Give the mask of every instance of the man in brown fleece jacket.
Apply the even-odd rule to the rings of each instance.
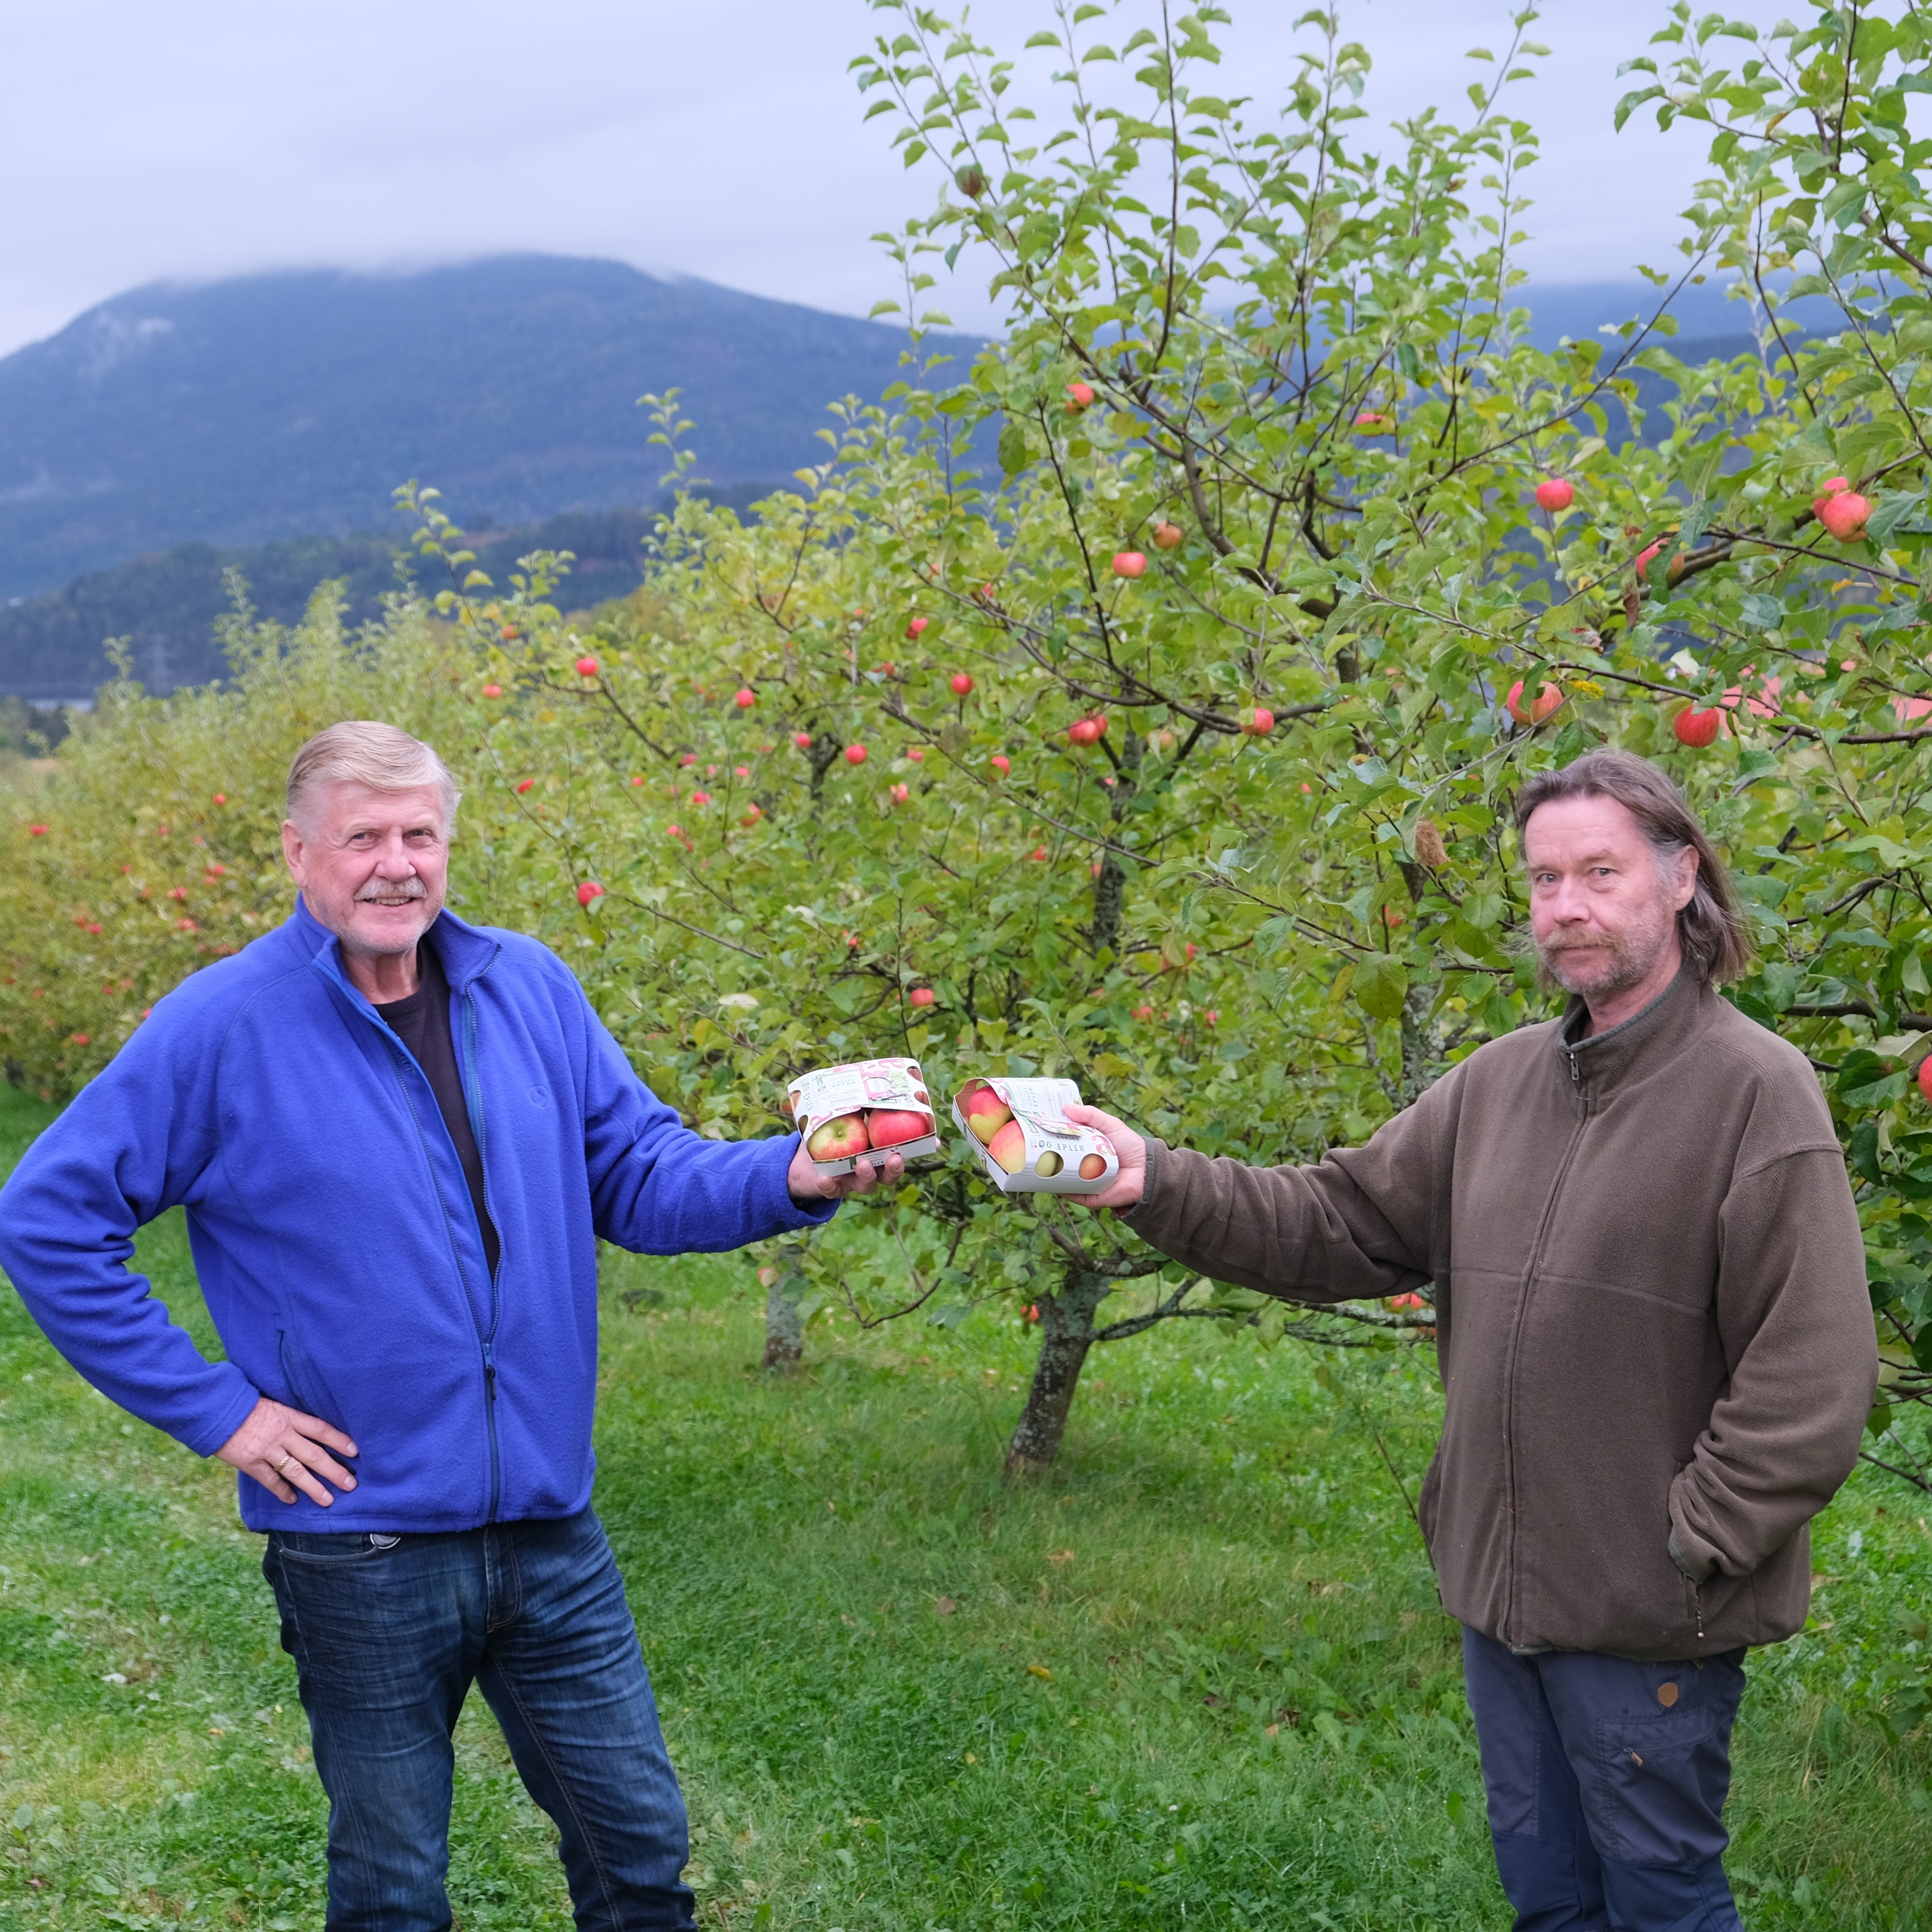
[[[1852,1469],[1877,1363],[1860,1232],[1834,1126],[1807,1060],[1714,990],[1748,963],[1748,943],[1722,865],[1669,778],[1641,758],[1606,749],[1530,778],[1517,799],[1534,939],[1544,976],[1573,994],[1564,1016],[1496,1040],[1461,1062],[1359,1149],[1335,1150],[1313,1166],[1262,1169],[1165,1147],[1096,1109],[1070,1110],[1114,1140],[1120,1174],[1091,1204],[1116,1208],[1150,1244],[1215,1278],[1305,1302],[1396,1294],[1433,1282],[1446,1409],[1419,1508],[1445,1608],[1460,1622],[1499,1870],[1522,1932],[1615,1927],[1726,1932],[1739,1924],[1721,1864],[1730,1730],[1742,1688],[1744,1647],[1784,1640],[1803,1624],[1810,1588],[1808,1524]]]

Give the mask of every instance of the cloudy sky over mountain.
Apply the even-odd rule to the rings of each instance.
[[[234,0],[68,0],[62,7],[8,7],[0,21],[9,103],[0,221],[0,353],[54,330],[88,304],[137,283],[284,266],[412,264],[520,248],[603,255],[852,314],[893,292],[891,270],[868,237],[931,206],[932,172],[903,170],[880,122],[866,126],[847,62],[895,20],[858,0],[332,0],[326,8],[242,7]],[[1520,104],[1543,134],[1528,261],[1538,281],[1622,279],[1638,260],[1666,260],[1704,148],[1702,130],[1611,131],[1617,68],[1666,16],[1664,0],[1606,8],[1592,0],[1555,0],[1531,32],[1553,50]],[[1488,0],[1347,0],[1343,28],[1375,56],[1370,126],[1428,104],[1460,106],[1469,46],[1508,44],[1508,10]],[[1277,100],[1299,46],[1297,0],[1234,0],[1217,90]],[[1050,0],[980,0],[973,24],[1006,52],[1052,21]],[[940,298],[962,326],[985,326],[991,314],[966,274]],[[1156,0],[1120,0],[1121,25],[1094,28],[1117,40],[1157,10]],[[1044,81],[1050,56],[1021,55],[1027,76]]]

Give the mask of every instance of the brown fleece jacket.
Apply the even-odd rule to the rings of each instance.
[[[1442,1438],[1423,1485],[1420,1512],[1448,1612],[1506,1645],[1675,1660],[1782,1640],[1802,1626],[1809,1596],[1808,1524],[1853,1467],[1878,1366],[1861,1238],[1842,1155],[1813,1072],[1800,1053],[1686,974],[1627,1024],[1576,1042],[1582,1006],[1480,1048],[1358,1148],[1333,1152],[1313,1166],[1262,1169],[1150,1143],[1148,1194],[1126,1219],[1154,1246],[1215,1278],[1301,1302],[1397,1294],[1434,1282],[1445,1407]]]

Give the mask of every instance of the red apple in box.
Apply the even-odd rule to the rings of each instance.
[[[962,1094],[961,1108],[969,1129],[982,1144],[990,1145],[996,1133],[1013,1119],[1012,1112],[994,1090],[982,1080],[970,1082]]]
[[[866,1151],[869,1144],[866,1123],[861,1116],[854,1113],[827,1121],[814,1130],[807,1141],[807,1150],[815,1161],[830,1162],[850,1158]]]
[[[1078,1172],[1082,1178],[1089,1180],[1097,1179],[1105,1173],[1106,1167],[1106,1156],[1098,1154],[1089,1154],[1081,1160]]]
[[[1006,1119],[987,1140],[988,1152],[992,1160],[1008,1174],[1017,1174],[1025,1164],[1025,1139],[1024,1129],[1003,1106],[1000,1110],[1006,1114]],[[976,1132],[980,1130],[976,1121],[973,1122]]]
[[[915,1111],[880,1108],[870,1111],[866,1118],[866,1130],[872,1148],[884,1148],[897,1146],[931,1136],[934,1131],[932,1117]]]

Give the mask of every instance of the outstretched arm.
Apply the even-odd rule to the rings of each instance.
[[[1090,1207],[1116,1209],[1150,1245],[1215,1279],[1297,1300],[1320,1302],[1404,1293],[1430,1280],[1446,1244],[1449,1177],[1460,1083],[1452,1072],[1358,1149],[1336,1150],[1312,1166],[1263,1168],[1168,1148],[1098,1108],[1070,1106],[1068,1118],[1107,1135],[1120,1162],[1118,1174],[1104,1193],[1073,1198]]]

